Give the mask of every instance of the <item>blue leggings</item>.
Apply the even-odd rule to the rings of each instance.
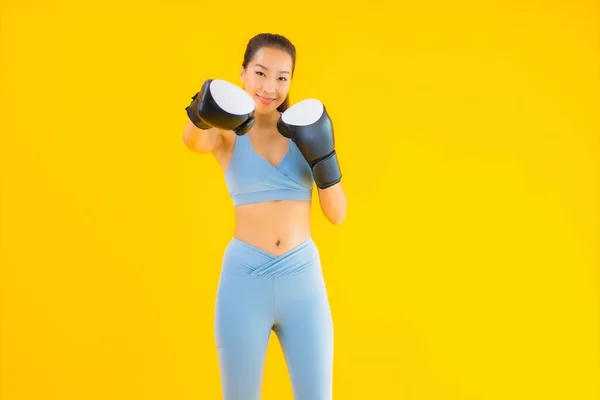
[[[313,241],[309,239],[282,255],[276,256],[240,240],[233,238],[228,245],[224,255],[217,295],[215,315],[215,334],[219,360],[223,400],[260,400],[265,357],[268,342],[272,329],[277,336],[282,348],[291,380],[295,400],[332,400],[333,340],[332,318],[322,272],[319,253]]]

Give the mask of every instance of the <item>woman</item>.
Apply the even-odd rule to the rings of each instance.
[[[223,257],[215,313],[215,330],[224,399],[260,399],[265,354],[271,330],[275,331],[281,344],[291,378],[295,400],[332,399],[333,339],[332,320],[317,247],[311,238],[310,216],[313,185],[317,181],[319,203],[324,216],[335,225],[345,220],[346,199],[336,158],[328,158],[317,168],[310,156],[310,150],[318,150],[322,143],[308,143],[310,136],[300,137],[301,133],[280,120],[290,112],[288,93],[295,69],[296,50],[293,44],[282,35],[262,33],[252,38],[247,45],[241,71],[244,95],[252,99],[251,110],[244,121],[237,121],[228,129],[223,129],[222,116],[214,117],[216,103],[210,103],[219,97],[218,88],[207,81],[187,110],[191,120],[185,125],[183,141],[190,150],[199,153],[212,153],[223,171],[235,209],[235,230]],[[223,102],[232,101],[235,95],[221,95]],[[330,130],[323,135],[329,134],[332,146],[334,133]]]

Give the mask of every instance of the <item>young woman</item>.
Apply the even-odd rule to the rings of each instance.
[[[186,110],[190,120],[184,128],[183,141],[189,149],[198,153],[212,153],[222,169],[234,207],[236,228],[223,256],[215,312],[215,333],[219,359],[223,399],[260,400],[265,355],[271,330],[275,332],[282,346],[296,400],[328,400],[332,398],[333,343],[333,325],[317,247],[311,238],[310,216],[313,187],[316,182],[320,207],[325,217],[334,224],[340,224],[346,216],[346,197],[341,184],[341,173],[334,145],[332,124],[323,105],[316,100],[309,99],[290,107],[288,95],[295,68],[296,48],[285,36],[263,33],[252,38],[248,43],[242,64],[241,77],[244,89],[220,80],[207,80]]]

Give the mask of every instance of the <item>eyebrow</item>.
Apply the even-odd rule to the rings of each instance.
[[[262,65],[257,63],[258,64],[254,64],[257,66],[262,68],[266,70],[268,70],[268,68]],[[277,71],[280,73],[289,74],[289,72],[287,71]]]

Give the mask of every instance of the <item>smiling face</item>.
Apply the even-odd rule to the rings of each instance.
[[[250,94],[255,101],[256,107],[255,113],[267,114],[275,111],[284,102],[289,91],[293,69],[293,61],[291,56],[285,51],[276,48],[268,47],[263,47],[257,51],[254,57],[248,64],[246,68],[242,68],[241,79],[244,84],[246,92]]]

